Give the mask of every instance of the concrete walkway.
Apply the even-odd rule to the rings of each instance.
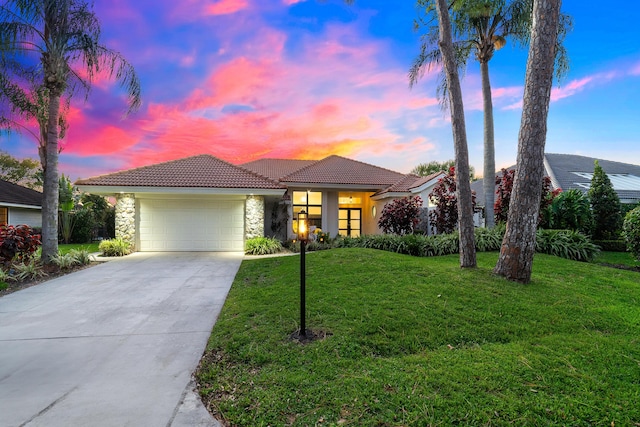
[[[0,426],[45,426],[49,427],[98,426],[172,427],[217,426],[193,392],[192,374],[205,348],[210,333],[243,257],[242,253],[137,253],[126,257],[76,272],[0,298]]]

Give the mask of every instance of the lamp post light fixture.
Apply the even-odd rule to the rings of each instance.
[[[305,311],[306,309],[305,304],[306,296],[306,273],[305,256],[306,244],[309,238],[309,232],[308,215],[305,210],[301,210],[298,215],[297,224],[297,236],[300,243],[300,327],[299,338],[303,339],[307,337],[306,330]]]

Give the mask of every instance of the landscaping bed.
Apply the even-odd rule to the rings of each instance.
[[[95,261],[85,265],[79,265],[65,269],[61,269],[55,266],[43,270],[46,275],[37,278],[15,281],[13,280],[6,283],[7,287],[3,289],[0,285],[0,297],[34,286],[46,281],[77,271],[99,264],[100,263]]]

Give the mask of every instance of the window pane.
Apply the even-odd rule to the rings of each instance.
[[[348,220],[339,220],[339,229],[346,229],[348,226]]]
[[[296,205],[307,204],[307,192],[301,191],[294,191],[293,194],[293,204]]]
[[[6,224],[8,220],[7,215],[8,217],[8,208],[4,207],[2,208],[0,208],[0,224]]]
[[[351,237],[359,237],[360,235],[360,231],[355,229],[352,229],[351,232]]]
[[[351,213],[351,218],[354,219],[360,219],[360,210],[352,210]]]
[[[311,205],[322,205],[322,192],[308,192],[308,204]]]
[[[309,212],[308,212],[310,216],[321,216],[322,212],[322,208],[321,207],[317,207],[311,206],[309,208]]]
[[[339,210],[339,219],[347,219],[348,217],[348,211],[344,210],[340,209],[342,210]]]

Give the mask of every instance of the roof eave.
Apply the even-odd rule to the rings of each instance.
[[[356,191],[376,191],[387,188],[389,185],[382,184],[378,185],[366,184],[347,184],[325,183],[294,182],[281,181],[281,184],[285,185],[289,188],[296,188],[319,189],[340,189]]]
[[[435,185],[442,177],[447,176],[444,174],[440,175],[439,175],[432,179],[426,182],[419,186],[410,188],[411,193],[419,193],[423,191],[431,186]]]
[[[385,192],[377,194],[371,196],[371,199],[375,201],[382,200],[390,198],[398,198],[405,197],[412,194],[408,191],[403,192],[397,191],[393,191],[395,192]]]
[[[1,201],[0,202],[0,206],[5,207],[21,208],[28,209],[42,209],[42,205],[32,205],[13,203]]]
[[[124,193],[153,194],[172,194],[195,195],[261,195],[266,196],[271,195],[276,196],[285,194],[286,188],[276,189],[246,188],[221,188],[199,187],[160,187],[138,186],[111,186],[89,185],[81,184],[76,187],[82,191],[93,194],[106,195],[114,195]]]

